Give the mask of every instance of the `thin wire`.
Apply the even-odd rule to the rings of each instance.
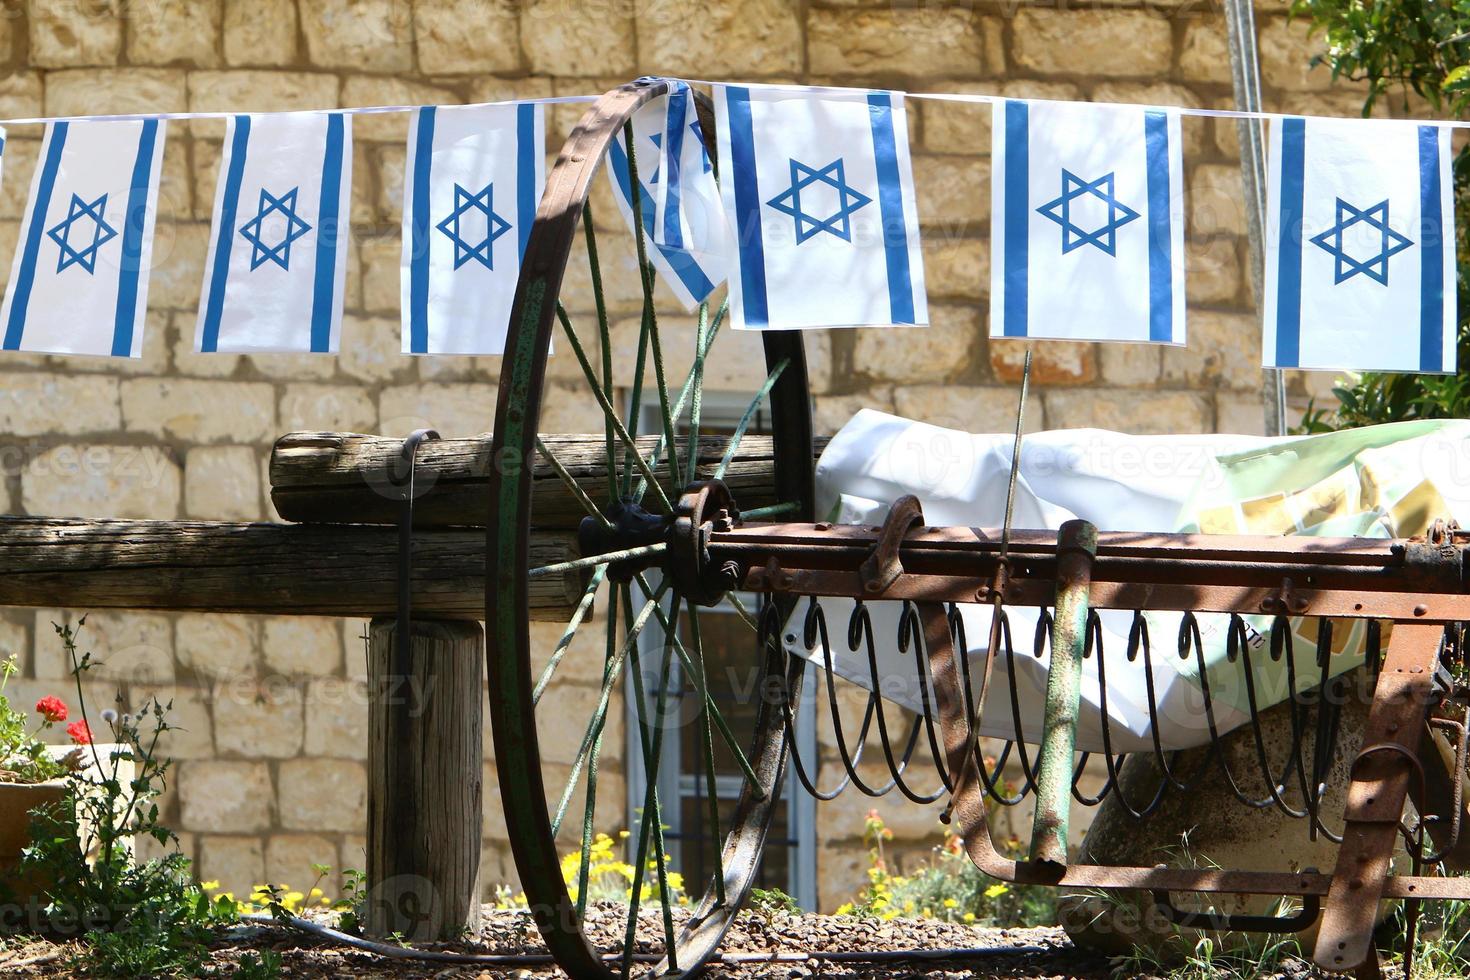
[[[241,115],[275,115],[288,113],[240,110],[236,111],[205,111],[29,117],[0,119],[0,126],[47,124],[58,122],[89,121],[95,122],[163,120],[226,119]],[[291,110],[289,114],[307,114],[311,113],[361,115],[413,112],[425,107],[446,108],[479,108],[517,104],[566,104],[595,102],[600,96],[592,95],[578,96],[547,97],[480,103],[469,103],[398,105]]]

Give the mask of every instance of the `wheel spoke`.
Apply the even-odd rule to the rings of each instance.
[[[602,566],[614,562],[658,554],[666,551],[668,545],[662,541],[650,545],[634,547],[532,568],[528,573],[530,577],[534,578],[591,567]]]
[[[577,915],[584,918],[590,887],[590,859],[595,819],[598,769],[604,726],[600,726],[592,746],[588,766],[587,786],[578,873]],[[609,618],[605,644],[603,685],[607,685],[617,676],[613,666],[616,649],[617,609],[616,595],[618,586],[614,584],[610,587],[609,606]]]
[[[790,362],[783,358],[771,372],[747,408],[735,429],[722,460],[715,474],[715,479],[722,479],[736,452],[758,408],[768,395],[778,379]]]
[[[538,453],[545,458],[554,471],[573,495],[588,513],[601,521],[604,526],[611,527],[610,523],[576,480],[539,436],[536,435],[536,444]]]
[[[734,592],[727,592],[724,597],[731,605],[737,614],[752,630],[759,632],[758,618],[749,610]]]
[[[700,719],[702,723],[700,728],[701,748],[704,760],[709,808],[710,836],[715,842],[716,872],[714,878],[718,904],[724,904],[726,899],[724,884],[723,861],[723,849],[718,845],[721,840],[719,810],[719,802],[709,707],[713,702],[709,692],[707,671],[700,633],[698,609],[692,601],[687,601],[686,613],[690,631],[690,641],[698,667],[697,682],[701,704]]]
[[[798,502],[787,502],[753,509],[749,511],[742,512],[742,518],[758,520],[800,510],[801,506]]]
[[[533,690],[532,697],[533,707],[539,704],[541,698],[555,671],[568,650],[587,613],[591,608],[595,595],[605,576],[607,569],[603,566],[595,570],[571,618]]]
[[[607,313],[590,200],[583,207],[583,227],[598,326],[602,369],[602,387],[605,392],[613,390],[610,325]],[[616,494],[614,476],[616,469],[615,434],[610,419],[604,418],[604,427],[606,454],[608,503],[616,502]]]
[[[685,402],[691,397],[696,381],[695,368],[691,366],[674,407],[672,413],[676,419],[682,415]],[[700,353],[701,357],[707,356],[718,331],[728,304],[726,300],[722,305],[705,337],[704,343]],[[656,467],[664,445],[664,437],[660,434],[650,455],[651,465]],[[640,499],[647,485],[645,480],[640,480],[634,492],[634,499]],[[697,448],[690,462],[690,479],[693,480],[697,470]],[[697,380],[702,388],[702,373]]]
[[[702,390],[706,348],[704,342],[704,337],[708,325],[709,309],[707,301],[699,304],[695,341],[695,358],[691,370],[691,379],[694,385],[688,428],[688,446],[686,457],[689,468],[684,482],[693,483],[696,477],[699,433],[702,408]]]

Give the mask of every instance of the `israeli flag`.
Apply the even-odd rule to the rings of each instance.
[[[691,309],[707,298],[724,279],[728,236],[714,186],[712,165],[700,130],[684,128],[693,111],[693,99],[687,85],[676,83],[672,96],[660,96],[643,105],[633,116],[634,155],[631,169],[625,137],[620,131],[609,149],[607,170],[617,205],[630,229],[634,229],[632,168],[638,175],[637,203],[648,257],[662,282],[666,283],[686,309]]]
[[[999,99],[993,108],[991,337],[1134,341],[1185,344],[1183,169],[1178,111],[1172,109]]]
[[[214,207],[212,232],[196,330],[196,350],[203,352],[337,352],[349,236],[351,165],[350,117],[341,113],[298,112],[234,116],[229,120]]]
[[[1289,118],[1278,120],[1271,130],[1263,342],[1263,360],[1267,367],[1436,373],[1456,372],[1456,269],[1450,129],[1404,121]]]
[[[3,347],[8,350],[138,357],[141,353],[165,121],[153,119],[124,121],[59,121],[47,125],[0,317],[5,330]]]
[[[737,329],[794,329],[853,326],[928,325],[918,222],[902,93],[860,90],[811,90],[787,87],[717,85],[714,90],[720,158],[726,177],[721,186],[726,215],[737,242],[736,260],[730,263],[731,322]]]
[[[409,135],[401,272],[402,350],[408,354],[502,354],[520,265],[545,182],[544,109],[539,103],[462,107],[423,107],[414,112]]]

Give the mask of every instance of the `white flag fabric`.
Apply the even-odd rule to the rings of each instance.
[[[643,105],[632,118],[638,188],[637,202],[648,258],[661,279],[688,310],[705,300],[723,280],[728,246],[722,211],[710,201],[714,176],[703,169],[710,164],[701,132],[680,130],[673,164],[665,152],[671,120],[685,118],[685,109],[670,110],[671,96],[660,96]],[[633,186],[624,134],[620,132],[609,148],[607,170],[616,203],[630,229],[634,229]],[[668,187],[671,170],[680,189],[672,195],[660,193],[659,186]],[[688,86],[674,86],[674,96],[688,95]],[[673,233],[665,229],[664,215],[672,215]],[[692,114],[692,96],[686,100]]]
[[[407,354],[502,354],[521,261],[545,182],[544,108],[532,102],[463,107],[422,107],[414,113],[409,135],[401,269],[402,351]]]
[[[166,125],[162,119],[120,121],[58,121],[47,126],[0,316],[5,326],[3,349],[60,353],[138,357],[141,353],[159,178]]]
[[[854,326],[927,325],[928,319],[918,221],[902,93],[860,90],[811,90],[789,87],[716,85],[714,89],[724,209],[736,243],[736,260],[729,263],[732,325],[739,329],[793,329]]]
[[[1263,360],[1267,367],[1441,373],[1456,372],[1456,273],[1450,129],[1404,121],[1288,118],[1278,120],[1271,130],[1263,344]]]
[[[654,191],[655,207],[652,237],[656,244],[689,251],[702,260],[722,261],[729,251],[729,235],[706,138],[698,119],[695,95],[686,81],[670,80],[671,90],[666,99],[665,123],[662,135],[656,137],[658,149],[657,169],[648,180]]]
[[[1185,343],[1183,168],[1178,111],[1173,109],[1001,99],[993,108],[991,336],[1152,342],[1181,345]]]
[[[337,352],[348,246],[352,147],[350,117],[341,113],[296,112],[233,116],[228,123],[213,214],[213,223],[196,331],[196,351]]]

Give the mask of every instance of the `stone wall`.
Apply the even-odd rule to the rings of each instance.
[[[1228,105],[1230,92],[1222,22],[1212,0],[983,0],[911,4],[844,0],[146,0],[7,0],[0,22],[0,117],[143,111],[273,110],[595,93],[641,73],[1206,106]],[[0,504],[11,513],[98,517],[271,519],[264,467],[272,439],[290,429],[332,429],[401,434],[428,421],[447,434],[471,434],[490,426],[499,367],[495,358],[412,359],[398,355],[398,239],[406,118],[383,114],[356,119],[351,254],[341,357],[194,355],[191,347],[223,122],[170,123],[144,354],[138,362],[7,354],[0,361],[0,428],[5,455]],[[365,786],[362,623],[304,619],[98,613],[84,635],[107,665],[89,686],[95,709],[120,684],[130,705],[152,691],[173,698],[182,730],[168,741],[177,763],[165,810],[202,875],[240,891],[265,878],[304,885],[312,862],[361,868]],[[989,204],[988,107],[913,100],[910,113],[933,325],[925,331],[849,331],[810,335],[818,428],[829,433],[862,405],[978,430],[1010,427],[1022,346],[984,339]],[[1189,349],[1054,343],[1038,345],[1031,427],[1098,425],[1134,431],[1260,430],[1259,330],[1251,310],[1233,124],[1187,118]],[[1360,97],[1307,65],[1315,47],[1279,0],[1258,3],[1268,108],[1353,115]],[[25,663],[18,689],[28,701],[63,685],[65,668],[49,624],[66,612],[13,610],[0,621],[0,645]],[[836,905],[861,883],[859,835],[867,800],[849,796],[822,813],[822,906]],[[0,255],[10,256],[39,143],[38,126],[11,126],[0,195]],[[587,431],[597,420],[591,399],[561,380],[567,397],[550,401],[544,430]],[[619,347],[637,330],[632,267],[626,253],[610,260]],[[910,854],[934,841],[935,813],[907,804],[881,805]],[[486,880],[513,878],[488,763]],[[748,391],[752,371],[730,356],[712,366],[709,385]],[[551,113],[552,151],[582,110],[568,105]],[[590,309],[585,280],[572,273],[573,310]],[[1294,407],[1310,394],[1304,378],[1290,380]],[[688,336],[688,321],[670,320],[668,330]],[[615,216],[601,188],[601,220]]]

